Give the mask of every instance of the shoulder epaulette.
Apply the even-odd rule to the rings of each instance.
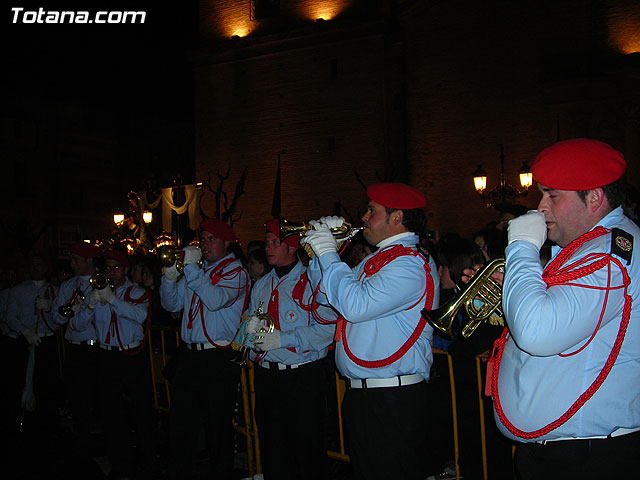
[[[612,228],[611,233],[611,253],[627,261],[627,265],[631,262],[633,246],[633,238],[630,234],[619,228]]]

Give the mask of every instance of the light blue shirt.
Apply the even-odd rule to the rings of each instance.
[[[87,308],[89,295],[92,290],[89,281],[91,275],[75,276],[66,280],[61,284],[57,300],[52,309],[54,321],[62,325],[68,322],[68,319],[59,314],[59,307],[68,303],[71,299],[75,291],[79,288],[85,296],[85,299],[81,306],[81,311]],[[97,340],[97,336],[94,328],[87,327],[83,330],[76,330],[72,325],[68,325],[65,332],[64,338],[69,341],[79,341]]]
[[[249,277],[241,262],[230,254],[211,264],[207,262],[200,269],[195,262],[184,267],[184,276],[177,282],[167,281],[163,275],[160,290],[161,305],[169,312],[178,312],[184,309],[182,317],[181,338],[185,343],[209,343],[207,336],[218,345],[223,346],[230,344],[239,327],[248,290]],[[215,267],[229,259],[233,260],[220,273],[220,277],[214,285],[210,275]],[[190,324],[189,319],[190,312],[192,317]]]
[[[83,308],[69,320],[69,325],[80,332],[86,329],[93,330],[92,321],[94,322],[98,340],[101,344],[120,347],[126,346],[136,341],[144,340],[144,323],[147,318],[150,297],[145,301],[137,303],[136,301],[142,299],[146,292],[143,288],[137,286],[127,279],[124,283],[114,291],[115,298],[110,304],[105,302],[104,306],[100,301],[94,309]],[[132,301],[127,301],[127,291]],[[111,325],[112,317],[116,321]]]
[[[604,304],[608,277],[607,266],[572,283],[603,288],[599,289],[560,285],[548,288],[541,275],[543,270],[536,247],[527,241],[516,241],[506,248],[506,269],[503,292],[503,307],[511,336],[506,343],[498,377],[499,398],[504,412],[514,426],[526,432],[540,429],[561,416],[593,382],[602,369],[612,349],[620,326],[624,301],[622,289],[613,289],[609,293],[601,326],[591,343],[578,354],[567,357],[558,356],[576,351],[585,344],[595,330]],[[532,441],[568,437],[606,436],[619,428],[640,428],[640,308],[636,303],[640,298],[640,267],[638,260],[640,229],[624,215],[621,208],[616,208],[597,224],[608,229],[618,227],[634,237],[635,248],[630,265],[618,257],[632,279],[627,293],[634,299],[628,328],[619,355],[609,375],[596,393],[564,425]],[[582,245],[564,265],[572,263],[591,253],[611,253],[611,234],[605,234]],[[622,286],[622,276],[619,268],[611,263],[611,286]],[[508,438],[523,441],[507,431],[496,415],[497,426]],[[558,247],[553,247],[553,259],[562,250]]]
[[[32,280],[27,280],[17,285],[9,290],[6,320],[10,330],[20,335],[26,329],[40,336],[50,335],[56,331],[59,327],[53,320],[52,308],[47,312],[42,310],[36,312],[35,305],[36,296],[38,296],[44,299],[48,296],[52,307],[55,303],[56,289],[53,285],[45,281],[36,283]]]
[[[368,260],[394,245],[401,245],[415,250],[419,240],[416,234],[402,235],[393,238],[376,252],[368,256],[353,270],[340,260],[338,253],[329,252],[311,261],[309,275],[313,282],[320,281],[331,305],[339,311],[347,321],[346,330],[347,343],[351,351],[357,358],[368,361],[382,360],[396,353],[414,332],[420,320],[427,296],[433,295],[433,304],[427,308],[437,308],[439,300],[439,278],[432,258],[428,263],[429,271],[426,275],[424,256],[400,255],[371,276],[364,275],[364,267]],[[388,378],[399,375],[419,373],[424,379],[429,379],[429,372],[433,359],[431,345],[433,330],[428,323],[417,340],[402,357],[387,366],[376,368],[369,368],[358,365],[348,357],[342,341],[336,342],[336,364],[342,374],[351,379]],[[427,274],[431,277],[433,291],[427,292]]]
[[[278,277],[274,269],[259,279],[253,287],[251,294],[251,300],[247,314],[254,314],[262,301],[262,311],[267,314],[270,297],[274,291],[278,291],[278,318],[281,334],[280,338],[282,347],[268,352],[265,357],[260,353],[261,360],[281,363],[291,365],[313,361],[323,358],[327,355],[327,347],[332,343],[335,330],[335,323],[325,324],[318,322],[312,313],[301,308],[293,299],[293,289],[301,281],[301,277],[308,269],[299,261],[290,272],[282,277]],[[316,313],[320,316],[321,321],[334,322],[337,318],[337,313],[329,307],[321,304],[326,304],[326,298],[323,294],[317,298]],[[311,283],[307,282],[301,300],[302,305],[311,305],[314,292]],[[252,360],[256,360],[256,352],[251,351],[250,356]],[[295,348],[295,352],[289,351],[287,347]]]

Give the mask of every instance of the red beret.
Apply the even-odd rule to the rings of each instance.
[[[266,231],[273,233],[280,240],[280,223],[279,219],[273,219],[265,222]],[[289,236],[284,239],[283,243],[291,247],[300,248],[300,241],[299,235],[295,234]]]
[[[84,258],[95,258],[99,256],[100,252],[99,248],[86,242],[78,242],[70,245],[70,253]]]
[[[407,209],[422,208],[427,204],[424,195],[414,188],[402,183],[378,183],[368,187],[366,192],[369,198],[375,202],[385,207],[395,209]]]
[[[123,266],[129,267],[128,258],[126,254],[120,251],[116,250],[106,250],[102,257],[106,260],[115,260]]]
[[[227,223],[222,221],[218,219],[208,219],[203,221],[200,225],[200,230],[206,231],[210,233],[216,237],[222,240],[233,242],[237,240],[237,238],[231,228]]]
[[[540,184],[546,187],[559,190],[580,191],[589,190],[607,185],[619,179],[625,173],[626,163],[622,154],[607,144],[596,140],[588,139],[573,139],[555,143],[541,152],[537,157],[532,167],[533,178]]]

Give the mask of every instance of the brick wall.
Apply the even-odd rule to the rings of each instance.
[[[336,201],[345,206],[350,214],[358,219],[367,200],[356,175],[368,184],[376,181],[376,172],[382,176],[391,165],[404,166],[403,136],[395,133],[398,127],[391,109],[393,91],[388,73],[394,69],[389,56],[384,54],[388,41],[385,32],[373,29],[346,39],[329,36],[318,43],[290,46],[284,44],[278,52],[255,55],[250,45],[244,58],[228,60],[216,56],[196,69],[196,171],[199,180],[217,182],[216,172],[230,170],[229,195],[244,168],[248,169],[246,188],[238,204],[238,213],[242,215],[234,227],[243,242],[264,236],[263,222],[270,218],[278,154],[281,160],[282,214],[292,221],[308,220],[333,213]],[[209,193],[203,197],[203,209],[212,216],[214,196]]]
[[[585,2],[537,2],[524,9],[515,1],[489,5],[476,2],[392,2],[394,17],[383,22],[336,18],[330,31],[311,26],[300,28],[300,11],[290,11],[296,30],[262,35],[254,22],[251,27],[256,33],[235,41],[228,40],[230,25],[247,16],[249,3],[231,0],[204,4],[201,29],[219,43],[201,60],[196,71],[196,175],[200,181],[230,166],[232,182],[248,167],[247,189],[239,204],[242,216],[235,226],[243,242],[262,236],[261,224],[270,214],[277,155],[281,153],[283,214],[293,220],[305,220],[332,213],[338,200],[354,215],[367,201],[353,171],[357,170],[366,184],[377,181],[377,175],[409,182],[427,194],[430,228],[469,235],[497,217],[497,211],[486,208],[473,189],[471,174],[479,163],[489,172],[488,189],[498,185],[500,144],[504,146],[507,182],[518,184],[517,172],[523,160],[532,162],[538,152],[560,137],[592,136],[611,143],[627,155],[630,181],[639,184],[640,131],[638,125],[637,65],[620,55],[640,37],[640,6],[632,1]],[[345,12],[363,2],[316,2],[303,3],[334,4]],[[523,202],[534,208],[539,197],[535,189]],[[211,194],[203,199],[205,211],[212,211]],[[281,0],[281,8],[287,10],[293,3]]]

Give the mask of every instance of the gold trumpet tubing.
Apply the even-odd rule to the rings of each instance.
[[[477,328],[484,320],[476,319],[472,319],[474,320],[469,321],[463,328],[461,333],[464,338],[468,338],[469,337],[474,333]]]
[[[501,308],[501,286],[490,276],[504,267],[504,259],[495,259],[487,264],[473,276],[461,293],[439,308],[431,311],[423,310],[421,315],[432,324],[431,325],[447,335],[452,337],[453,331],[452,325],[458,310],[463,306],[469,320],[462,330],[463,337],[469,337],[481,323],[490,318],[492,314]],[[482,301],[482,306],[475,305],[476,300]]]
[[[467,313],[470,318],[474,318],[485,319],[491,316],[491,315],[496,308],[495,305],[500,302],[501,298],[500,292],[496,292],[489,289],[479,291],[474,300],[479,300],[484,304],[479,307],[475,305],[475,302],[471,302],[467,303],[468,306]]]

